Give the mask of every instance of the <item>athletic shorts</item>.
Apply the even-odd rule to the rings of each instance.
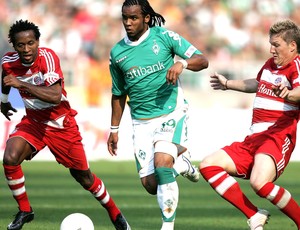
[[[250,177],[254,161],[254,156],[259,153],[263,153],[268,155],[273,158],[275,164],[277,172],[276,179],[282,174],[290,159],[292,153],[295,147],[296,139],[296,135],[297,121],[295,120],[288,126],[280,126],[276,124],[270,127],[265,131],[258,133],[253,134],[246,137],[243,142],[235,142],[228,146],[226,146],[222,149],[230,156],[234,162],[238,173],[241,178],[249,179]]]
[[[155,118],[147,120],[133,120],[133,139],[135,159],[136,159],[137,170],[141,178],[149,175],[154,173],[154,144],[158,141],[166,141],[177,145],[178,153],[179,155],[187,149],[187,140],[188,142],[187,134],[188,106],[186,106],[176,110],[169,114],[165,115]]]
[[[47,146],[51,152],[54,156],[57,162],[65,166],[65,167],[80,170],[87,170],[89,167],[86,157],[82,142],[82,138],[80,133],[76,122],[74,116],[68,114],[65,119],[68,122],[64,122],[64,128],[55,128],[33,120],[28,118],[27,116],[24,116],[21,121],[16,127],[14,131],[10,134],[9,138],[20,137],[26,140],[34,149],[34,150],[31,156],[25,160],[30,160],[42,149]]]

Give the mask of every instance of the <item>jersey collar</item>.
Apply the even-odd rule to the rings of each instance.
[[[127,35],[124,38],[125,43],[128,45],[133,46],[137,46],[147,38],[150,33],[150,28],[148,28],[146,32],[136,41],[130,41]]]

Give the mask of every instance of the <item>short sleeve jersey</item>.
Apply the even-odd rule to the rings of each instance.
[[[171,113],[181,103],[185,103],[179,80],[176,85],[168,84],[166,80],[166,75],[168,70],[174,63],[175,54],[184,59],[190,58],[194,54],[200,54],[202,53],[198,50],[185,39],[176,33],[161,27],[152,27],[147,30],[137,42],[132,42],[126,37],[116,44],[112,49],[110,55],[110,70],[112,78],[112,94],[117,96],[124,95],[128,95],[129,99],[128,103],[130,108],[132,118],[137,119],[147,119]]]
[[[298,55],[296,58],[285,66],[277,67],[274,61],[271,57],[264,65],[259,72],[257,76],[257,80],[259,83],[253,107],[253,113],[252,124],[255,124],[265,122],[270,122],[272,123],[280,121],[284,125],[288,124],[289,120],[299,118],[299,103],[292,102],[277,96],[273,93],[272,86],[276,85],[279,83],[283,83],[290,89],[292,89],[300,86],[300,59]]]
[[[20,80],[36,86],[50,86],[59,81],[61,81],[62,87],[62,94],[61,103],[57,104],[52,104],[41,100],[32,95],[25,90],[19,89],[19,92],[23,100],[27,115],[31,118],[37,121],[46,123],[49,121],[54,121],[58,119],[63,117],[70,112],[70,106],[68,101],[66,92],[64,88],[64,79],[62,71],[60,65],[59,59],[53,50],[46,48],[38,48],[38,56],[33,64],[29,65],[25,65],[21,63],[19,56],[17,52],[9,52],[4,55],[1,60],[2,68],[4,76],[11,74],[18,78]]]

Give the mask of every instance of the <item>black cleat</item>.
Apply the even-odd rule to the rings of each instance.
[[[30,212],[20,211],[15,215],[15,219],[7,226],[7,230],[18,230],[22,229],[23,225],[26,223],[28,223],[34,219],[34,213],[32,209],[31,210]]]
[[[131,228],[123,215],[121,214],[122,213],[118,214],[115,221],[112,221],[113,225],[114,225],[116,230],[131,230]]]

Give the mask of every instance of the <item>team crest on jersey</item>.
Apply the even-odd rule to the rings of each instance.
[[[33,82],[35,85],[39,85],[43,84],[43,79],[40,72],[38,73],[37,73],[33,75],[32,76]]]
[[[283,77],[279,76],[275,79],[275,83],[276,85],[282,82],[282,78]]]
[[[154,40],[153,43],[152,49],[155,54],[158,55],[159,51],[160,51],[160,47],[159,46],[156,42],[156,40]]]

